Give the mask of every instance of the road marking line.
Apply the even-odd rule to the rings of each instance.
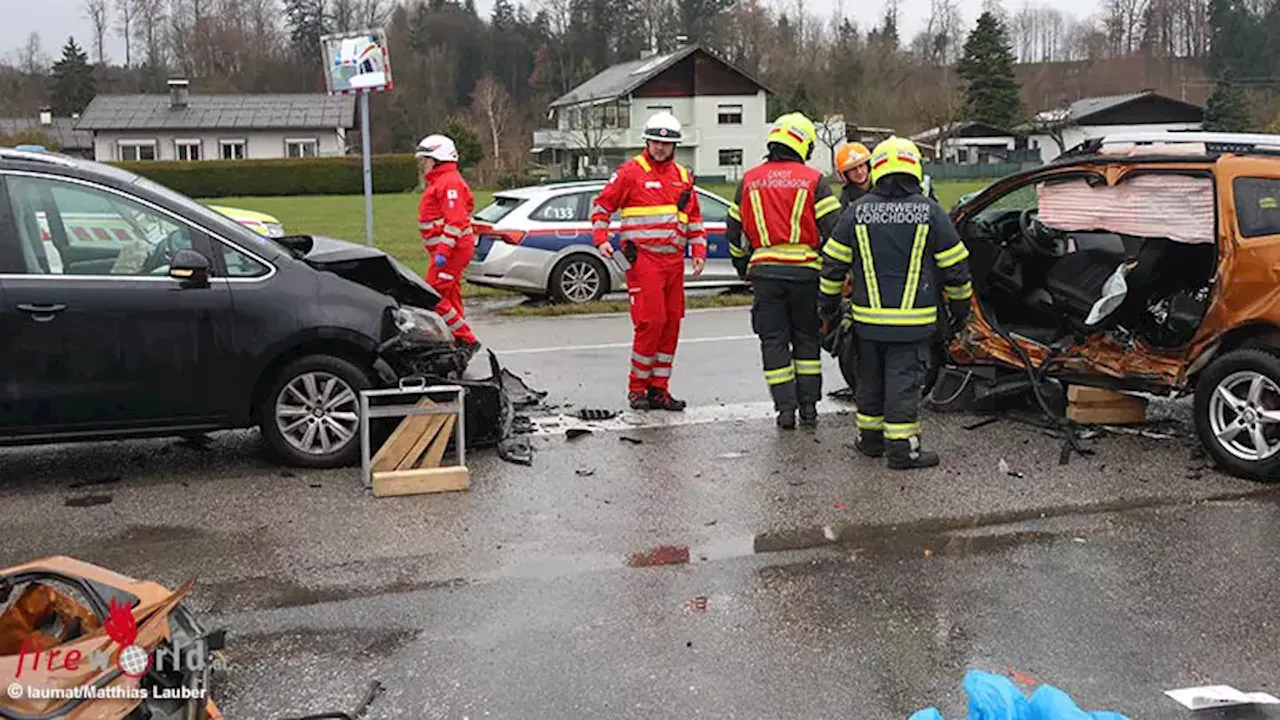
[[[561,414],[553,416],[530,418],[535,430],[530,435],[537,436],[561,435],[569,428],[582,428],[602,432],[685,426],[689,425],[750,420],[772,419],[777,416],[772,401],[761,401],[721,405],[691,407],[682,412],[650,411],[625,411],[617,417],[603,421],[584,421],[575,416]],[[829,415],[852,410],[854,405],[827,397],[818,407],[819,415]]]
[[[633,347],[633,342],[614,343],[590,345],[573,345],[554,347],[528,348],[496,351],[500,356],[522,354],[527,354],[581,350],[592,350],[629,348]],[[716,342],[725,342],[751,340],[757,339],[757,335],[741,335],[680,339],[679,345]]]

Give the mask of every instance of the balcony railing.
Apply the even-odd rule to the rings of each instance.
[[[540,129],[533,132],[533,148],[554,148],[567,150],[638,148],[644,145],[641,127],[627,129],[599,129],[577,130]],[[685,128],[680,146],[697,146],[700,140],[700,132],[696,129]]]

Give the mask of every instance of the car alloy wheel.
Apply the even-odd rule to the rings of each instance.
[[[351,385],[333,373],[317,370],[303,373],[290,380],[281,390],[277,399],[275,413],[276,426],[283,439],[294,449],[308,455],[328,455],[352,442],[359,430],[359,397]]]
[[[1239,370],[1218,381],[1209,400],[1208,419],[1212,433],[1221,448],[1232,456],[1248,462],[1265,461],[1280,452],[1280,388],[1270,377],[1253,370]]]
[[[580,304],[600,299],[607,291],[608,281],[603,263],[594,257],[581,254],[576,254],[560,261],[552,271],[552,294],[560,301],[575,304]]]

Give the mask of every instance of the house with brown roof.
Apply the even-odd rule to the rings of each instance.
[[[99,161],[174,160],[229,160],[347,155],[347,132],[355,126],[355,99],[353,95],[301,94],[190,94],[187,79],[169,80],[169,94],[97,95],[81,115],[75,130],[93,134],[93,158]]]

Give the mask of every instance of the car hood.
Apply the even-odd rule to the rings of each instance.
[[[441,297],[422,278],[402,263],[379,249],[331,237],[314,235],[295,235],[273,239],[294,257],[317,269],[324,270],[393,297],[402,304],[432,310]]]

